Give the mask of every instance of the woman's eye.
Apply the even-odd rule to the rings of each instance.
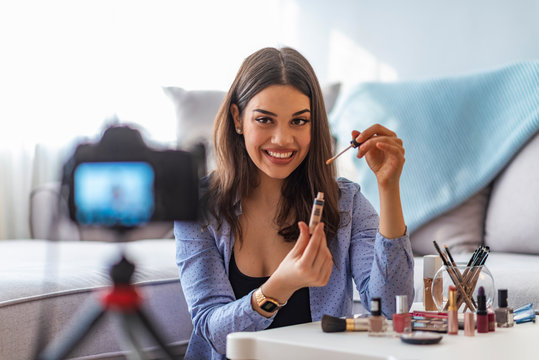
[[[259,118],[254,119],[258,122],[262,124],[267,124],[271,122],[271,119],[266,117],[257,117]]]
[[[293,125],[301,126],[307,124],[310,120],[299,118],[295,119],[293,119],[292,122]]]

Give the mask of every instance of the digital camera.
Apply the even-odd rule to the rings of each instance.
[[[177,150],[153,150],[146,145],[139,131],[129,126],[111,126],[105,132],[98,143],[86,143],[78,145],[73,155],[65,164],[63,169],[62,192],[67,198],[70,219],[81,225],[115,228],[130,228],[142,226],[150,222],[181,220],[197,220],[199,213],[198,181],[200,164],[204,157],[192,152]]]

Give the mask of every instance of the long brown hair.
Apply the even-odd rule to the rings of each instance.
[[[297,221],[308,221],[314,197],[317,192],[324,192],[325,202],[322,220],[325,224],[326,235],[329,242],[335,236],[340,222],[338,207],[339,189],[335,178],[336,174],[334,164],[325,165],[325,160],[332,156],[331,136],[321,89],[315,73],[308,61],[296,50],[289,48],[263,48],[245,59],[217,114],[214,127],[214,144],[217,169],[212,173],[206,199],[211,213],[221,226],[223,220],[231,225],[231,234],[238,234],[241,240],[242,230],[233,206],[238,196],[247,196],[259,183],[257,168],[247,153],[243,136],[237,134],[230,108],[233,103],[237,105],[241,116],[249,101],[259,92],[271,85],[290,85],[309,97],[311,110],[311,140],[309,152],[304,160],[289,176],[283,183],[280,209],[275,220],[279,228],[279,234],[288,242],[297,240],[299,233]],[[290,216],[295,216],[295,221],[290,223]]]

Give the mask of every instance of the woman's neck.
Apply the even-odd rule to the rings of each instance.
[[[282,191],[283,180],[270,178],[263,174],[260,177],[260,182],[258,186],[254,188],[249,196],[250,200],[258,203],[262,205],[273,206],[277,207],[278,204],[281,199]]]

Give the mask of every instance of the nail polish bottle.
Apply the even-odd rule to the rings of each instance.
[[[440,256],[436,255],[425,255],[423,258],[423,283],[424,281],[423,299],[424,309],[427,311],[439,311],[434,301],[434,298],[442,300],[443,281],[441,276],[434,281],[434,276],[442,265],[442,261]]]
[[[411,315],[408,310],[408,304],[407,295],[396,295],[396,312],[393,316],[392,320],[393,324],[393,328],[396,333],[411,333],[412,329],[411,320]]]
[[[514,326],[514,313],[513,308],[508,307],[507,299],[508,295],[508,289],[498,289],[498,307],[495,311],[496,322],[498,327],[510,327]]]
[[[458,335],[458,312],[456,304],[457,303],[456,296],[456,287],[452,285],[449,288],[449,295],[448,318],[448,334],[454,335]]]
[[[372,298],[371,301],[371,315],[369,318],[369,325],[368,336],[385,336],[387,328],[387,321],[385,317],[381,312],[381,298]]]
[[[488,324],[488,314],[486,304],[486,298],[484,289],[481,285],[478,290],[477,303],[477,313],[476,311],[477,319],[477,333],[488,333],[489,329]]]

